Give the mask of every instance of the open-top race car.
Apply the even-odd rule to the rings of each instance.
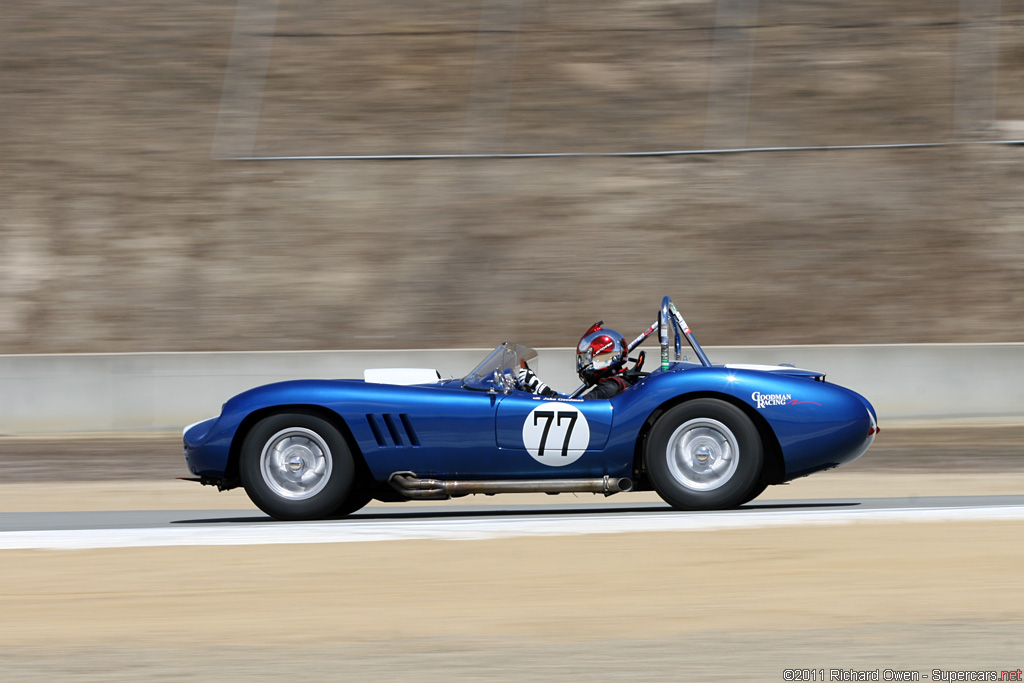
[[[287,521],[347,516],[374,499],[392,502],[511,492],[589,492],[605,494],[653,489],[676,510],[702,510],[738,507],[758,496],[766,487],[855,460],[869,448],[879,427],[870,402],[855,392],[825,381],[823,373],[788,366],[712,365],[671,300],[665,296],[656,321],[627,347],[630,353],[657,330],[661,348],[661,366],[644,373],[642,353],[635,362],[636,383],[610,399],[578,399],[585,386],[566,396],[548,397],[521,390],[516,376],[538,353],[515,343],[502,343],[462,379],[442,379],[436,371],[416,369],[367,370],[363,379],[289,381],[261,386],[229,399],[220,415],[184,428],[184,454],[193,480],[225,490],[242,485],[253,502],[269,516]],[[692,348],[698,362],[680,359],[683,339]]]

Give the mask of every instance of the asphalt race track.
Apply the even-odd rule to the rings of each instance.
[[[1024,520],[1024,495],[995,496],[935,496],[931,497],[757,501],[733,511],[689,513],[677,512],[663,504],[618,502],[565,506],[480,504],[455,507],[420,505],[378,506],[367,508],[346,519],[321,522],[281,523],[251,510],[176,510],[0,513],[0,549],[78,549],[200,545],[256,545],[417,540],[477,540],[534,536],[561,536],[662,531],[696,531],[829,524]]]

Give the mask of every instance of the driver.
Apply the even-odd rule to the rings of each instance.
[[[594,324],[582,337],[577,346],[576,356],[578,373],[581,379],[589,388],[579,397],[585,399],[606,399],[614,396],[636,383],[638,375],[624,373],[628,352],[627,342],[621,334],[614,330],[602,328],[603,321]],[[520,389],[544,396],[556,397],[562,395],[552,389],[539,379],[535,373],[527,367],[523,367],[518,374],[518,385]]]

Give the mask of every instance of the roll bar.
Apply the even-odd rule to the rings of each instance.
[[[670,329],[674,331],[674,341],[675,361],[681,361],[682,338],[685,338],[701,363],[705,367],[711,367],[712,364],[692,333],[682,316],[668,295],[663,298],[657,320],[628,345],[627,350],[631,352],[657,330],[659,331],[659,338],[661,349],[661,368],[667,371],[670,367],[669,349],[670,345]],[[588,385],[583,384],[569,395],[576,398]]]
[[[669,351],[671,342],[670,331],[674,331],[674,348],[676,361],[681,360],[682,338],[685,338],[704,367],[710,367],[711,363],[689,328],[679,311],[669,297],[664,296],[657,320],[627,346],[630,352],[646,340],[655,330],[659,330],[659,338],[661,349],[661,362],[663,370],[667,370],[670,364]]]
[[[665,296],[662,301],[661,308],[659,312],[659,321],[662,369],[667,370],[669,366],[669,325],[671,324],[675,332],[675,361],[681,360],[681,336],[685,338],[704,367],[710,367],[712,364],[692,333],[681,314],[669,297]]]

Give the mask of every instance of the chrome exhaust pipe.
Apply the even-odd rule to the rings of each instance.
[[[607,476],[600,478],[578,479],[530,480],[458,480],[420,479],[412,472],[394,472],[389,479],[389,484],[403,496],[412,499],[446,499],[473,494],[590,492],[608,495],[632,490],[633,484],[629,478],[615,478]]]

